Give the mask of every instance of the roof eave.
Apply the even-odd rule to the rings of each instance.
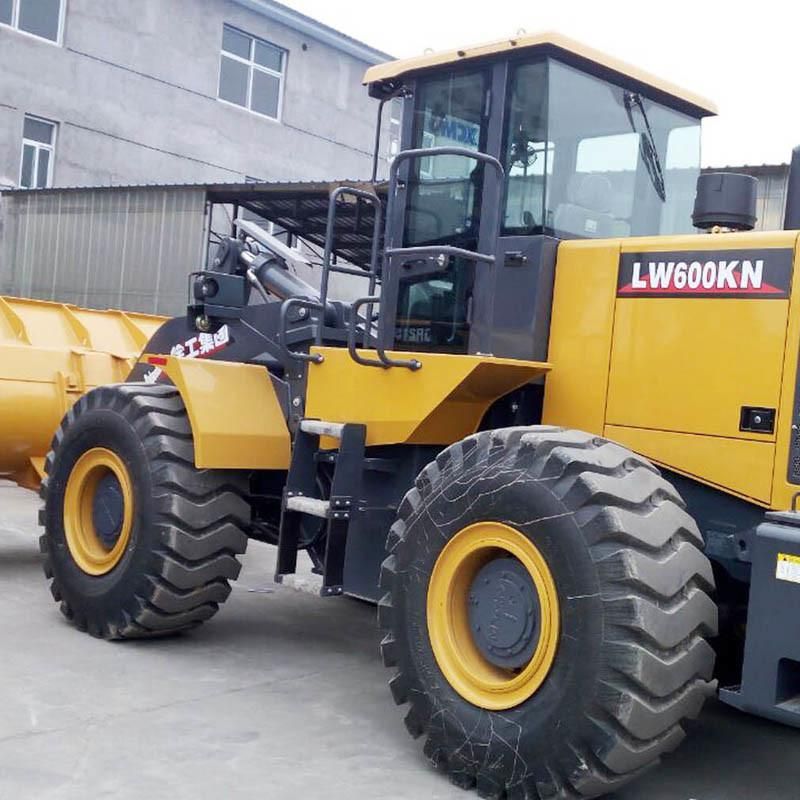
[[[716,115],[719,111],[714,103],[703,97],[575,40],[554,32],[544,32],[491,42],[471,47],[433,53],[374,66],[366,71],[363,81],[365,85],[396,81],[403,77],[437,67],[499,55],[521,50],[534,49],[559,51],[575,59],[593,64],[604,70],[652,89],[664,97],[672,98],[684,108],[699,117]]]
[[[367,45],[296,11],[271,0],[234,0],[237,4],[334,48],[370,65],[380,64],[392,59],[392,56]]]

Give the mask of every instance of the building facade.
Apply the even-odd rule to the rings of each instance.
[[[390,57],[271,0],[0,0],[0,187],[79,186],[257,180],[364,178],[370,174],[377,106],[360,83],[366,67]]]

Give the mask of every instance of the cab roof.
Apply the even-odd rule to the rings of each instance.
[[[676,106],[694,116],[702,117],[716,115],[718,109],[711,101],[602,52],[556,32],[533,33],[459,49],[425,54],[421,56],[389,62],[368,68],[362,83],[376,88],[382,84],[390,85],[399,83],[400,79],[449,64],[456,65],[465,62],[523,50],[544,55],[554,55],[594,73],[601,73],[605,76],[639,84],[643,88],[652,90],[670,105]]]

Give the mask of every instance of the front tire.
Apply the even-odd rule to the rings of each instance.
[[[592,798],[619,788],[675,747],[684,738],[682,720],[696,716],[712,689],[713,651],[705,639],[716,632],[717,610],[710,598],[714,580],[698,531],[679,496],[652,465],[616,444],[576,431],[537,427],[483,432],[450,447],[425,469],[403,502],[389,538],[380,584],[386,593],[379,606],[384,662],[396,672],[390,684],[396,703],[410,703],[406,724],[412,736],[426,736],[425,753],[457,784],[491,798]],[[550,578],[556,594],[548,599]]]
[[[191,628],[212,617],[231,592],[229,581],[237,577],[241,567],[236,557],[246,550],[250,508],[245,499],[246,475],[231,471],[195,469],[191,427],[179,393],[174,387],[139,384],[123,384],[98,388],[81,397],[65,417],[54,438],[41,491],[44,504],[39,520],[46,530],[40,539],[46,577],[52,580],[51,591],[65,616],[80,629],[106,639],[160,636]]]

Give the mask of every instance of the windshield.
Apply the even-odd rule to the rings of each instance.
[[[503,229],[505,234],[551,233],[562,238],[592,238],[683,233],[692,231],[691,212],[700,164],[700,121],[668,108],[644,96],[552,60],[515,66],[511,78],[505,140],[506,165],[509,177]]]

